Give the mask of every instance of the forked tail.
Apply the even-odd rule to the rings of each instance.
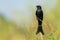
[[[44,33],[41,25],[39,25],[37,30],[36,35],[41,32],[44,36]]]

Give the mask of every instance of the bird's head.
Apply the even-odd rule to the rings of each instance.
[[[38,8],[36,9],[41,9],[41,6],[39,5],[35,6]]]

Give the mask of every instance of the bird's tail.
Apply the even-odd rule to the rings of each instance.
[[[39,25],[37,30],[36,35],[40,32],[44,35],[44,33],[41,25]]]

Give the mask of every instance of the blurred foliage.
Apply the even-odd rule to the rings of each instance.
[[[21,25],[20,26],[18,26],[15,23],[13,23],[14,22],[8,21],[5,18],[3,15],[0,15],[0,40],[41,40],[41,35],[40,34],[37,35],[35,34],[37,29],[37,26],[38,24],[37,24],[37,21],[35,16],[35,9],[32,7],[33,9],[30,9],[31,12],[32,12],[33,16],[32,20],[24,28],[23,27],[21,27]],[[43,36],[43,40],[60,40],[60,5],[59,4],[60,4],[60,0],[58,0],[57,4],[56,4],[56,7],[54,7],[55,8],[49,11],[48,13],[45,12],[44,10],[44,20],[43,20],[43,24],[42,25],[43,25],[43,30],[44,30],[45,35],[42,35]],[[48,14],[46,15],[46,14]],[[33,11],[34,10],[34,11]]]

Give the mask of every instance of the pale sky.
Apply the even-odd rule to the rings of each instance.
[[[32,16],[30,11],[29,10],[29,6],[28,8],[29,4],[31,6],[31,5],[35,7],[37,6],[35,5],[42,5],[40,6],[44,5],[44,6],[48,12],[51,8],[53,8],[56,3],[56,0],[0,0],[0,12],[3,12],[3,16],[4,14],[6,18],[10,20],[10,19],[13,20],[18,23],[20,20],[22,23],[23,19],[25,21],[27,21],[28,18],[28,20],[31,19]],[[30,8],[31,8],[32,7],[30,7]]]

